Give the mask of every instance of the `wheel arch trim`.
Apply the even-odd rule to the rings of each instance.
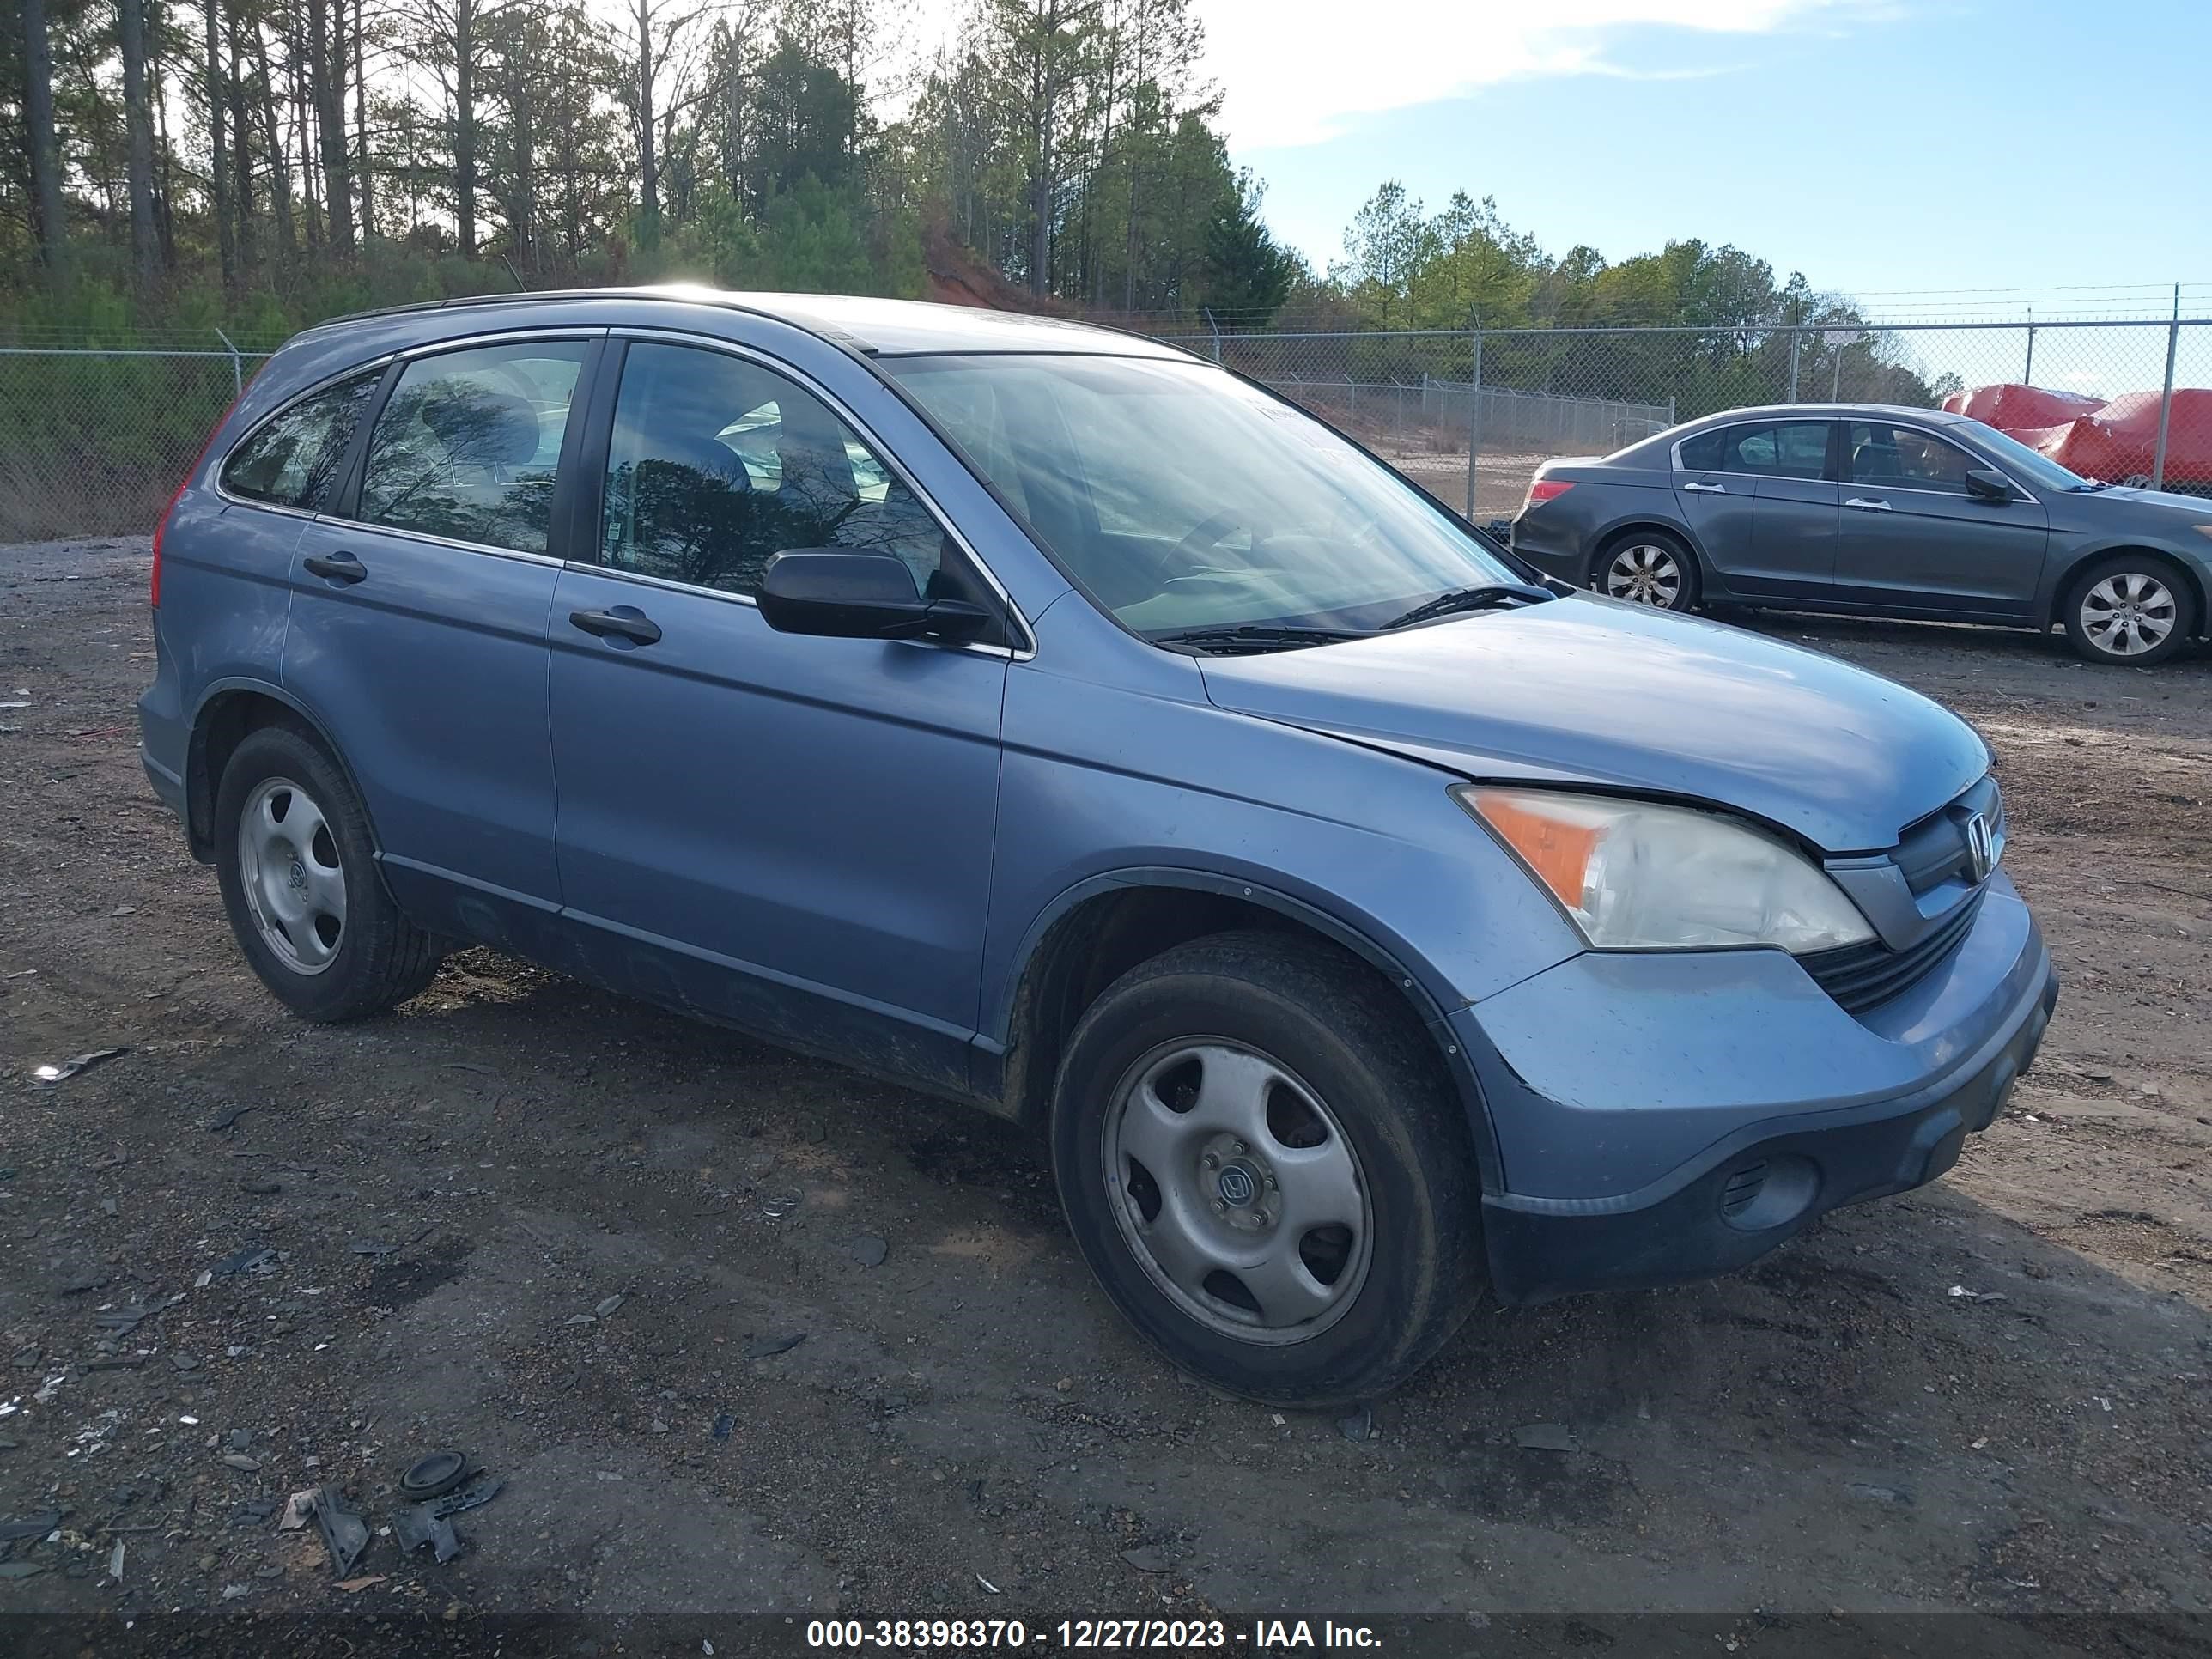
[[[1441,1000],[1435,988],[1444,981],[1425,963],[1377,943],[1371,930],[1267,882],[1198,867],[1137,865],[1096,873],[1066,887],[1031,920],[1006,973],[993,988],[978,1036],[979,1059],[1001,1062],[1013,1047],[1023,995],[1057,926],[1081,905],[1101,896],[1140,890],[1180,890],[1231,899],[1273,912],[1346,949],[1385,977],[1419,1020],[1449,1077],[1473,1130],[1483,1191],[1503,1191],[1502,1164],[1486,1103],[1471,1060],[1450,1023],[1450,1016],[1468,1006],[1463,999]],[[1019,1103],[1002,1097],[1004,1110],[1018,1111]]]
[[[315,736],[344,776],[368,823],[372,846],[379,860],[384,855],[368,799],[344,750],[334,739],[327,721],[289,690],[272,681],[248,676],[229,676],[212,680],[204,689],[191,712],[185,770],[187,836],[194,857],[204,862],[211,860],[214,804],[220,785],[206,764],[212,711],[228,696],[252,696],[278,705],[296,717]]]

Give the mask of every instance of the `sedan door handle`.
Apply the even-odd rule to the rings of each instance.
[[[339,552],[327,556],[310,556],[302,560],[302,568],[311,574],[348,586],[359,582],[366,579],[368,572],[364,565],[350,553]]]
[[[1881,499],[1855,497],[1845,500],[1843,505],[1847,507],[1855,509],[1888,512],[1893,510],[1890,503]]]
[[[635,608],[625,605],[602,611],[572,611],[569,619],[574,626],[594,636],[619,638],[641,646],[656,643],[664,636],[661,629]]]
[[[1680,487],[1686,491],[1696,493],[1727,493],[1725,486],[1720,483],[1692,480]]]

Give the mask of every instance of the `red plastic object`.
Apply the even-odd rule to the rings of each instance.
[[[2001,385],[1952,395],[1944,407],[1985,422],[2087,478],[2114,483],[2153,474],[2164,397],[2156,391],[2130,392],[2106,402],[2019,385]],[[2172,396],[2165,477],[2166,486],[2212,487],[2212,389],[2177,388]]]
[[[1947,411],[1963,414],[2016,435],[2019,429],[2057,426],[2103,407],[2105,400],[2098,397],[2050,390],[2014,383],[1979,387],[1950,395],[1942,404]]]

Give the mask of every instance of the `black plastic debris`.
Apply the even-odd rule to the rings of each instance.
[[[453,1560],[460,1552],[460,1544],[449,1521],[436,1513],[432,1505],[426,1504],[405,1504],[394,1512],[392,1522],[394,1536],[403,1554],[410,1557],[425,1544],[432,1547],[436,1561],[441,1565]]]
[[[35,1069],[33,1075],[39,1084],[52,1085],[70,1079],[92,1066],[130,1052],[128,1046],[117,1046],[91,1051],[76,1055],[58,1066],[42,1066]]]
[[[479,1470],[463,1485],[425,1504],[438,1517],[450,1516],[478,1508],[489,1502],[503,1489],[504,1478],[488,1474]]]
[[[412,1464],[402,1476],[398,1486],[402,1496],[416,1502],[441,1496],[459,1486],[468,1474],[466,1455],[448,1449],[430,1453]]]
[[[1364,1406],[1352,1413],[1337,1419],[1338,1431],[1348,1440],[1364,1442],[1374,1437],[1374,1425],[1371,1410]]]
[[[59,1526],[62,1518],[59,1511],[50,1511],[11,1520],[0,1521],[0,1543],[46,1536]]]
[[[337,1577],[345,1578],[366,1549],[370,1540],[369,1529],[359,1516],[342,1508],[336,1489],[326,1486],[316,1490],[313,1512]]]
[[[252,1270],[275,1261],[276,1252],[272,1249],[247,1247],[215,1264],[209,1271],[216,1277],[228,1277]]]
[[[718,1442],[728,1441],[734,1429],[737,1421],[732,1414],[726,1412],[717,1415],[712,1425],[712,1437]]]
[[[744,1352],[747,1358],[763,1358],[781,1354],[793,1349],[806,1339],[806,1332],[798,1331],[758,1337],[746,1346]]]

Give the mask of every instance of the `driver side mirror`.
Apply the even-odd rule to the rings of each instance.
[[[1965,474],[1965,483],[1968,494],[1982,500],[2002,502],[2012,500],[2014,492],[2009,480],[2001,473],[1986,468],[1972,468]]]
[[[905,562],[895,556],[838,548],[780,551],[767,562],[757,601],[763,619],[778,631],[811,636],[885,639],[933,638],[957,643],[978,637],[991,625],[993,612],[964,599],[923,599]]]

